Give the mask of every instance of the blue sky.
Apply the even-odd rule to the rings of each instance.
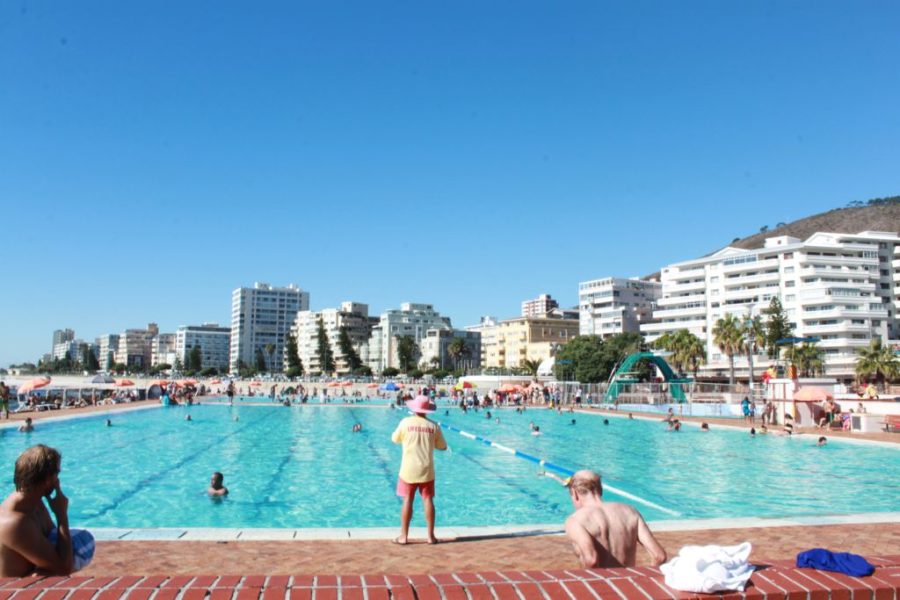
[[[0,295],[0,364],[36,359],[49,349],[52,329],[72,326],[83,339],[156,321],[164,331],[203,321],[229,322],[231,289],[258,281],[298,284],[309,292],[315,310],[350,299],[368,303],[376,314],[407,301],[431,302],[461,327],[483,315],[516,316],[521,301],[547,291],[566,305],[576,305],[578,281],[599,277],[644,275],[667,263],[697,257],[761,228],[865,199],[900,193],[900,69],[900,5],[895,2],[450,2],[275,2],[260,6],[227,2],[9,2],[0,4],[0,210],[5,239],[0,250],[4,294]]]

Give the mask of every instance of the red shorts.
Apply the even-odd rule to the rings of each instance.
[[[397,496],[404,498],[414,496],[417,489],[420,495],[423,499],[432,498],[435,496],[434,479],[428,482],[414,483],[407,483],[399,477],[396,492]]]

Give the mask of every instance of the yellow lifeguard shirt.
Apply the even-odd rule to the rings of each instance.
[[[435,479],[433,456],[434,449],[445,450],[447,445],[439,425],[423,417],[416,415],[402,419],[392,436],[392,441],[403,446],[401,466],[399,475],[402,480],[408,483],[425,483]]]

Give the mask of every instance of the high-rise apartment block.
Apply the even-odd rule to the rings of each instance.
[[[189,354],[195,346],[200,348],[202,369],[215,368],[225,372],[229,367],[231,336],[231,328],[223,327],[216,323],[205,323],[201,325],[192,325],[182,326],[177,329],[175,336],[173,351],[182,364],[187,364]]]
[[[257,356],[261,353],[269,371],[281,371],[284,363],[284,349],[285,339],[299,310],[309,310],[309,293],[292,284],[286,287],[273,287],[266,283],[255,283],[253,288],[244,287],[235,289],[232,294],[232,318],[229,369],[237,373],[240,363],[254,367],[257,363]],[[266,350],[272,348],[271,354]]]
[[[152,360],[152,341],[159,333],[158,326],[154,323],[149,323],[146,329],[127,329],[118,337],[118,345],[115,355],[115,362],[123,364],[130,368],[139,368],[150,367]],[[105,367],[105,365],[101,363],[101,367]]]
[[[717,320],[728,313],[742,320],[761,314],[774,296],[780,299],[797,336],[819,338],[818,346],[824,351],[826,373],[831,376],[849,378],[853,376],[858,349],[869,344],[873,338],[889,339],[898,336],[897,311],[900,306],[900,236],[893,232],[865,231],[857,234],[817,232],[804,240],[787,236],[769,237],[762,248],[744,249],[728,247],[708,256],[667,266],[661,271],[662,295],[653,314],[656,322],[642,325],[641,329],[650,344],[664,333],[685,329],[697,335],[706,344],[708,363],[700,370],[706,374],[726,374],[729,360],[715,344],[711,332]],[[739,355],[735,361],[737,369],[747,373],[747,360]],[[758,356],[755,365],[767,364],[766,357]]]
[[[377,362],[380,363],[378,369],[373,368],[373,372],[379,372],[387,367],[400,367],[397,352],[397,342],[401,337],[410,336],[419,346],[427,331],[431,329],[452,329],[450,318],[442,316],[434,308],[432,304],[408,303],[402,303],[400,310],[389,310],[381,315],[377,336],[380,338],[381,348],[380,356]]]
[[[98,349],[98,361],[101,369],[108,370],[112,368],[115,364],[115,356],[118,350],[119,338],[119,334],[105,334],[96,338],[96,342]]]
[[[370,338],[373,326],[380,322],[377,317],[369,317],[367,304],[355,302],[343,302],[339,308],[330,308],[319,311],[302,310],[297,313],[291,330],[297,341],[298,355],[303,364],[304,371],[308,373],[322,373],[318,352],[318,338],[319,324],[321,320],[335,360],[335,371],[339,374],[347,374],[351,371],[349,362],[339,347],[340,330],[346,330],[352,345],[365,365],[369,356]],[[283,365],[287,368],[287,356]]]
[[[559,307],[559,303],[548,294],[541,294],[538,298],[531,300],[523,301],[522,304],[521,316],[526,317],[542,316]]]
[[[171,366],[175,365],[176,354],[175,350],[176,334],[170,333],[160,333],[151,340],[151,366],[158,366],[167,364]]]
[[[579,322],[581,335],[597,335],[607,337],[626,332],[639,333],[641,323],[650,322],[656,301],[661,297],[662,286],[660,282],[635,279],[609,277],[579,283]]]

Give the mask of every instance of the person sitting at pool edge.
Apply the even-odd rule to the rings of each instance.
[[[600,475],[590,470],[583,470],[575,473],[566,483],[575,511],[565,522],[565,531],[583,568],[635,567],[637,544],[642,545],[649,554],[653,566],[658,566],[667,560],[666,552],[655,538],[643,518],[637,510],[626,504],[606,502],[602,501],[602,485]]]
[[[69,530],[68,499],[62,492],[59,477],[62,457],[57,450],[44,445],[38,445],[27,449],[16,460],[14,474],[15,490],[0,505],[0,577],[22,577],[34,574],[67,575],[86,566],[92,558],[95,549],[93,536],[85,530]],[[45,497],[56,519],[56,526],[42,501]]]
[[[391,437],[394,444],[402,444],[402,457],[396,493],[403,501],[401,512],[401,534],[392,541],[397,544],[404,545],[408,543],[408,532],[413,510],[413,503],[417,489],[423,501],[428,534],[428,544],[438,544],[434,531],[435,522],[434,491],[435,476],[433,454],[433,450],[447,450],[447,445],[439,425],[426,417],[437,409],[428,396],[420,395],[407,402],[407,408],[414,414],[401,420]]]
[[[213,496],[225,496],[229,494],[228,488],[223,485],[224,475],[220,472],[214,472],[211,477],[210,485],[207,491],[208,495]]]

